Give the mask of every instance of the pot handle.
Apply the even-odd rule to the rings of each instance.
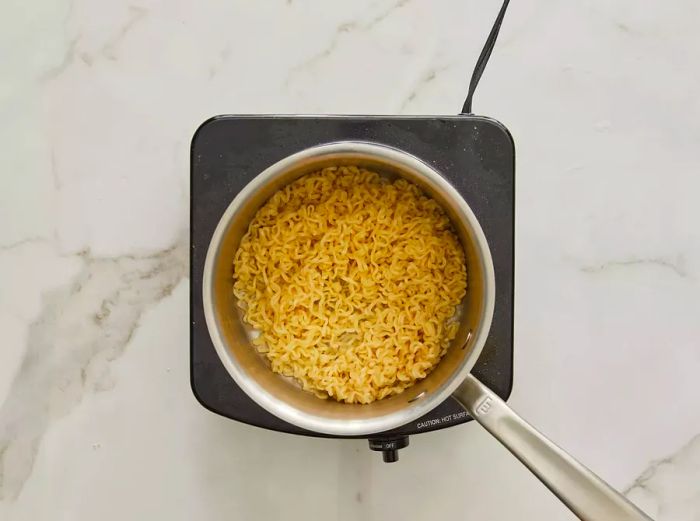
[[[652,521],[650,518],[594,473],[544,436],[522,418],[491,390],[470,374],[452,395],[473,418],[497,439],[517,458],[576,515],[583,520],[592,521],[614,520],[619,521]]]

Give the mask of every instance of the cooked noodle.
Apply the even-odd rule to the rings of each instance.
[[[327,168],[302,177],[275,193],[254,217],[234,257],[234,293],[244,311],[244,320],[261,333],[254,341],[259,351],[265,354],[274,372],[297,379],[306,390],[347,403],[367,403],[398,393],[427,376],[443,356],[457,332],[456,308],[465,294],[467,279],[464,252],[447,216],[435,201],[423,195],[419,188],[403,179],[392,181],[364,169],[352,166]]]

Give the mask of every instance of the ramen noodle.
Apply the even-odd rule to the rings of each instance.
[[[234,257],[234,291],[247,323],[260,333],[253,342],[269,361],[272,371],[296,379],[306,391],[347,403],[367,403],[399,393],[429,374],[446,352],[457,331],[456,310],[466,291],[467,279],[464,251],[449,219],[437,202],[423,195],[418,187],[403,179],[390,180],[374,172],[351,166],[331,167],[303,176],[274,194],[256,213]]]

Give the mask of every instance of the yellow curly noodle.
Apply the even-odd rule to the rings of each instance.
[[[456,308],[465,294],[467,281],[464,252],[447,216],[435,201],[423,195],[418,187],[402,179],[392,181],[370,171],[351,166],[331,167],[306,175],[280,190],[257,212],[234,257],[234,292],[244,313],[244,320],[261,333],[253,342],[269,360],[273,371],[297,379],[306,390],[347,403],[366,403],[399,393],[430,373],[445,353],[457,331]]]

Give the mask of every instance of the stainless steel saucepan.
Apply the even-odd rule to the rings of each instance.
[[[208,330],[221,361],[240,388],[262,407],[283,420],[308,430],[340,436],[366,435],[390,430],[410,422],[431,411],[449,396],[454,396],[470,415],[500,441],[577,515],[585,520],[645,520],[649,518],[597,476],[542,435],[513,411],[497,396],[470,373],[482,350],[490,328],[494,306],[495,288],[494,270],[487,240],[474,214],[455,188],[438,172],[412,155],[383,145],[346,141],[309,148],[279,161],[254,178],[234,199],[223,215],[212,237],[204,268],[203,301]],[[391,176],[400,176],[414,183],[441,204],[450,217],[465,249],[468,273],[468,289],[464,300],[460,327],[452,347],[429,376],[400,394],[365,405],[340,403],[333,400],[322,400],[303,390],[293,382],[272,372],[264,359],[254,348],[232,292],[232,266],[234,254],[255,213],[273,193],[300,176],[330,165],[357,165]]]

